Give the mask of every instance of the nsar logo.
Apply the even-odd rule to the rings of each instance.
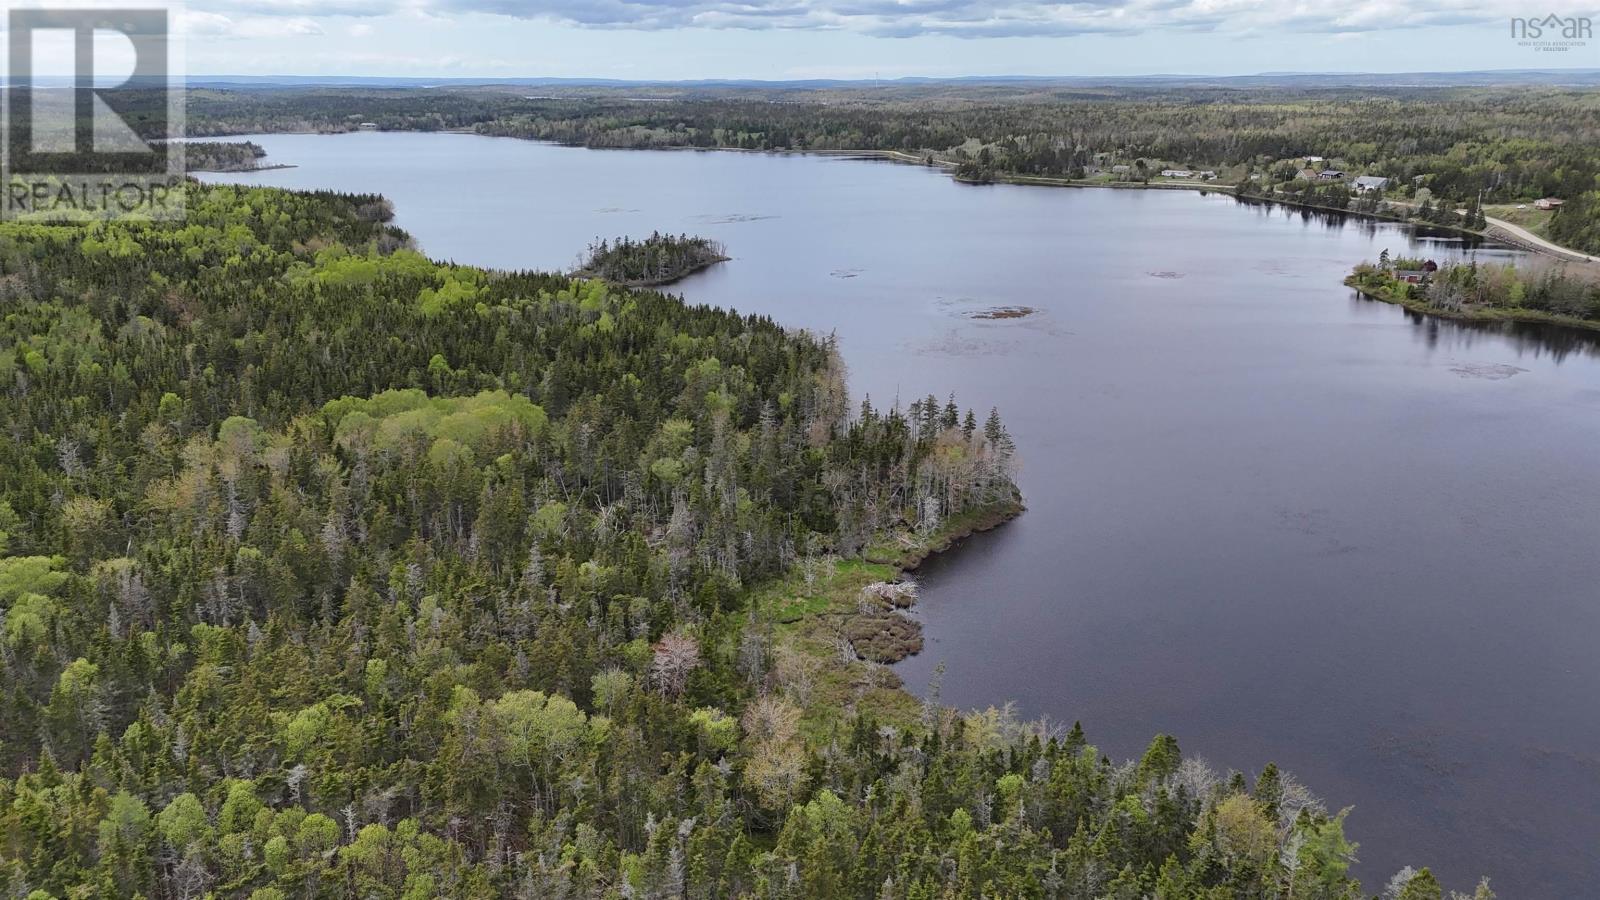
[[[1511,18],[1511,36],[1522,46],[1545,52],[1563,52],[1586,46],[1588,40],[1593,38],[1593,21],[1588,17],[1567,17],[1551,14],[1542,18],[1524,17]]]

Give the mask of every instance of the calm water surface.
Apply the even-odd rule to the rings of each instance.
[[[253,137],[289,169],[210,179],[384,193],[429,255],[500,268],[567,268],[593,237],[683,230],[725,241],[734,260],[676,286],[688,298],[840,335],[854,391],[881,405],[954,390],[964,405],[1000,408],[1021,450],[1028,514],[924,569],[927,650],[898,669],[920,691],[943,661],[942,699],[966,707],[1015,701],[1023,715],[1082,720],[1092,739],[1114,757],[1136,756],[1157,730],[1176,733],[1186,751],[1252,773],[1274,760],[1351,814],[1348,831],[1367,846],[1358,870],[1372,893],[1402,864],[1430,865],[1457,890],[1487,873],[1505,898],[1595,896],[1600,879],[1600,358],[1592,341],[1561,330],[1464,327],[1358,299],[1339,283],[1351,266],[1384,250],[1446,258],[1466,252],[1458,241],[1424,239],[1396,226],[1339,222],[1192,193],[964,187],[922,168],[856,160],[721,153],[590,151],[467,135],[370,134]],[[1026,320],[973,321],[973,311],[1017,303],[1041,310]]]

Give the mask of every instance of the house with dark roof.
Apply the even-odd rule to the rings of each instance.
[[[1413,284],[1422,284],[1427,282],[1438,269],[1438,264],[1432,260],[1427,260],[1420,269],[1394,270],[1393,275],[1397,281]]]
[[[1323,169],[1317,176],[1319,180],[1330,181],[1343,180],[1344,174],[1341,170],[1333,169]]]

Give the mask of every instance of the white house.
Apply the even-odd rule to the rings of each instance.
[[[1370,176],[1360,176],[1353,180],[1353,188],[1360,193],[1366,193],[1385,190],[1390,180],[1386,177]]]
[[[1162,177],[1185,179],[1192,178],[1195,173],[1190,170],[1166,169],[1161,172]]]

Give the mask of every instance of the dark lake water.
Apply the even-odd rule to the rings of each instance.
[[[1351,266],[1384,250],[1444,258],[1468,252],[1459,241],[1422,238],[1398,226],[1336,220],[1191,193],[962,186],[933,171],[881,162],[723,153],[591,151],[470,135],[371,134],[255,137],[286,170],[209,179],[384,193],[429,255],[500,268],[566,268],[594,237],[681,230],[723,240],[734,260],[674,287],[688,297],[839,335],[855,392],[881,405],[952,391],[981,414],[998,405],[1021,450],[1027,515],[924,567],[926,651],[898,669],[920,691],[943,662],[942,699],[966,708],[1015,701],[1022,715],[1082,720],[1091,738],[1114,757],[1136,756],[1159,730],[1177,734],[1185,751],[1252,774],[1274,760],[1338,807],[1354,805],[1347,830],[1364,845],[1358,870],[1372,893],[1402,864],[1428,865],[1461,891],[1487,873],[1504,898],[1595,896],[1600,877],[1600,364],[1593,340],[1556,329],[1467,327],[1359,299],[1339,283]],[[1000,304],[1037,307],[1037,316],[976,322],[970,313]],[[1505,250],[1478,248],[1479,260],[1509,258]]]

